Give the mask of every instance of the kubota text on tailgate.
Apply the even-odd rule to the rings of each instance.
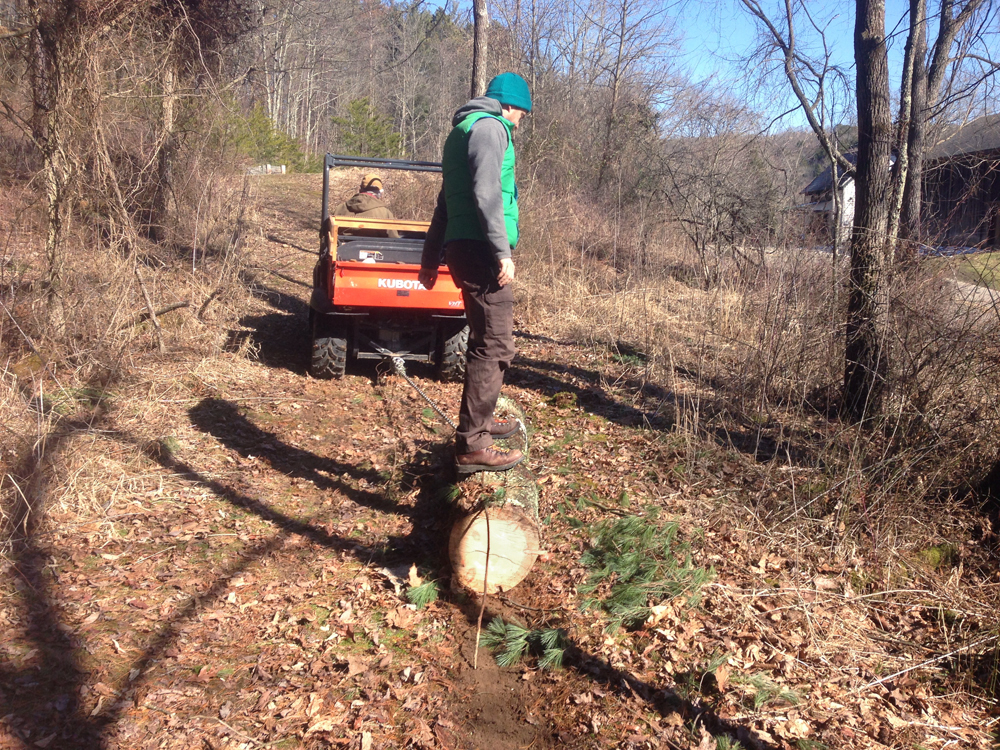
[[[425,287],[417,280],[407,279],[379,278],[377,281],[377,287],[380,288],[413,290],[416,289],[427,291]]]

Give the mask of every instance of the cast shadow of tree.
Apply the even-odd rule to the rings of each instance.
[[[319,252],[318,249],[308,249],[297,244],[286,238],[277,235],[273,233],[267,233],[265,236],[267,240],[273,243],[292,248],[303,253],[318,256]],[[318,231],[318,219],[313,219],[303,222],[302,228],[316,231],[317,241],[318,246],[319,229]]]
[[[275,312],[244,316],[239,322],[243,329],[230,331],[226,346],[227,350],[236,350],[248,346],[254,358],[268,368],[286,370],[302,376],[308,369],[311,340],[309,325],[309,306],[303,299],[255,282],[251,287],[252,294],[270,305]]]
[[[702,425],[712,422],[717,415],[726,415],[723,426],[703,427],[702,434],[720,446],[744,454],[761,463],[784,459],[796,466],[815,466],[819,461],[806,435],[800,434],[796,425],[783,430],[779,424],[769,424],[766,428],[749,424],[745,426],[723,399],[704,396],[694,397],[679,394],[654,382],[634,376],[623,377],[616,387],[633,394],[636,401],[647,401],[652,405],[649,409],[638,408],[608,393],[601,384],[602,372],[577,366],[518,356],[508,371],[506,380],[508,384],[535,391],[550,398],[561,392],[571,394],[575,403],[589,413],[629,428],[645,427],[662,432],[670,432],[686,412],[690,419]],[[677,374],[685,379],[722,390],[721,384],[703,380],[699,375],[681,367],[674,367]],[[799,436],[799,440],[773,436],[775,432],[782,434],[791,432]],[[567,344],[552,340],[554,344],[562,346]]]
[[[61,422],[47,436],[43,448],[38,448],[18,471],[23,489],[14,496],[13,507],[5,508],[5,532],[11,532],[9,550],[10,574],[20,599],[24,635],[32,647],[25,659],[32,662],[21,667],[0,661],[0,714],[9,728],[25,741],[35,745],[100,750],[104,723],[86,714],[81,704],[81,689],[85,683],[86,673],[77,656],[80,645],[64,619],[59,601],[52,593],[57,574],[51,562],[51,553],[40,546],[37,537],[48,499],[44,455],[58,453],[66,440],[76,433],[89,430],[100,424],[99,417],[93,424],[72,420]]]
[[[403,516],[411,520],[416,537],[423,537],[427,528],[447,510],[432,493],[419,492],[414,505],[401,504],[389,498],[384,490],[374,490],[357,487],[348,480],[363,482],[369,487],[386,486],[387,479],[373,468],[360,468],[354,464],[321,456],[286,443],[274,433],[262,429],[244,416],[235,404],[221,399],[205,399],[188,411],[194,426],[245,458],[252,456],[265,461],[276,471],[287,477],[312,482],[320,491],[339,492],[355,504],[379,512]],[[426,470],[424,465],[403,466],[403,481],[394,494],[401,495],[408,493]],[[425,539],[415,546],[410,538],[390,537],[387,543],[389,549],[418,551],[429,542]],[[240,501],[246,509],[263,518],[272,510],[264,501]],[[428,449],[433,460],[442,461],[447,448],[429,440],[417,446]],[[305,529],[291,528],[292,532],[306,536],[316,543],[328,545],[329,540],[322,537],[311,539]],[[190,480],[203,485],[203,478],[191,475]],[[388,564],[389,559],[375,559],[378,564]],[[222,495],[229,503],[238,504],[235,499]],[[289,518],[281,523],[292,523]]]
[[[288,445],[252,424],[231,403],[208,399],[190,410],[194,424],[247,457],[267,444],[272,447],[265,452],[275,469],[287,476],[308,479],[321,489],[339,491],[353,502],[380,512],[401,514],[412,518],[414,532],[406,537],[392,537],[373,547],[332,533],[322,519],[297,519],[259,498],[233,488],[162,449],[123,432],[104,431],[104,435],[141,449],[151,460],[189,484],[204,489],[235,507],[269,522],[277,529],[273,536],[247,548],[203,589],[165,619],[161,620],[140,654],[116,685],[110,686],[114,696],[89,713],[81,703],[81,691],[90,677],[76,656],[83,646],[66,621],[52,586],[51,552],[41,549],[36,541],[37,521],[44,513],[40,496],[35,503],[26,498],[12,511],[11,524],[23,531],[11,546],[12,571],[20,593],[27,640],[32,644],[34,654],[32,666],[18,667],[0,661],[0,711],[9,726],[26,740],[52,747],[92,750],[104,749],[127,708],[142,695],[150,671],[180,637],[184,624],[196,619],[204,608],[219,601],[231,587],[231,581],[262,559],[281,549],[288,537],[301,537],[316,545],[350,555],[366,565],[390,565],[401,560],[443,565],[432,531],[442,507],[433,492],[419,492],[416,507],[399,505],[380,491],[355,488],[344,477],[368,482],[372,487],[383,483],[377,472],[334,461]],[[100,424],[66,423],[47,438],[48,451],[55,451],[68,435],[98,428]],[[20,472],[28,478],[40,468],[31,465]],[[408,474],[417,477],[423,472],[415,467]]]
[[[362,561],[384,566],[402,559],[422,558],[436,569],[447,571],[448,563],[439,538],[421,532],[450,511],[442,507],[438,492],[446,477],[430,475],[425,464],[410,466],[403,472],[418,478],[416,503],[413,508],[401,507],[370,492],[361,493],[340,479],[344,474],[371,482],[380,481],[377,472],[357,469],[351,465],[325,458],[283,443],[272,434],[250,423],[232,403],[215,399],[206,399],[189,411],[193,424],[244,456],[264,456],[273,468],[288,476],[312,481],[320,488],[344,492],[354,502],[382,512],[402,513],[412,518],[416,539],[392,537],[382,551],[360,547],[330,534],[312,523],[291,519],[263,502],[215,485],[204,477],[186,474],[184,468],[169,464],[165,467],[210,490],[235,506],[276,523],[282,532],[302,536],[317,544],[349,552]],[[663,715],[679,712],[687,718],[700,720],[710,733],[754,740],[755,747],[769,748],[746,729],[733,725],[703,707],[682,699],[669,689],[656,689],[573,645],[570,649],[570,667],[606,686],[622,697],[637,696]],[[468,607],[464,610],[471,624],[479,615]]]
[[[80,703],[80,689],[85,684],[86,672],[79,664],[73,632],[64,624],[60,606],[51,590],[52,578],[49,553],[39,547],[31,529],[11,546],[11,574],[19,591],[21,609],[25,616],[25,634],[32,645],[32,665],[19,668],[8,663],[0,663],[0,709],[4,716],[4,723],[27,743],[49,745],[95,750],[102,747],[103,724],[87,715]]]
[[[245,329],[230,331],[226,349],[232,352],[248,345],[252,357],[268,368],[289,371],[302,376],[308,372],[312,342],[308,302],[298,297],[260,284],[253,284],[252,293],[269,304],[276,311],[260,315],[248,315],[240,319],[240,324]],[[348,373],[376,380],[382,361],[377,359],[352,359],[348,365]],[[428,372],[431,366],[424,363],[418,363],[415,372]]]
[[[673,409],[657,411],[655,407],[649,410],[639,409],[608,394],[601,386],[601,373],[576,366],[518,356],[504,377],[506,384],[534,391],[549,398],[561,393],[570,393],[576,404],[590,413],[626,427],[648,426],[661,430],[669,430],[673,423]],[[658,405],[675,404],[674,394],[663,391]],[[583,385],[572,382],[572,378],[587,384]]]
[[[622,702],[639,701],[662,718],[677,716],[692,727],[699,724],[714,737],[726,737],[738,740],[745,747],[757,750],[778,750],[775,746],[763,740],[749,728],[722,718],[710,706],[683,697],[670,686],[658,687],[641,680],[631,673],[614,667],[607,661],[583,649],[564,633],[564,647],[563,668],[574,671],[586,679],[601,685]],[[461,608],[473,633],[479,621],[481,599],[474,595],[462,601],[451,600],[453,604]],[[495,611],[487,606],[483,613],[483,622],[489,622],[495,617],[504,617],[503,612]],[[691,676],[685,673],[675,673],[678,684]]]
[[[391,565],[402,560],[417,560],[444,572],[448,565],[440,534],[442,516],[450,515],[439,496],[442,479],[423,461],[404,468],[404,475],[414,478],[403,489],[416,489],[414,506],[399,505],[382,490],[357,488],[350,480],[364,480],[372,488],[385,483],[376,471],[320,456],[288,444],[247,420],[233,403],[209,398],[189,410],[192,423],[241,455],[262,457],[285,476],[312,481],[319,489],[340,492],[352,502],[379,512],[404,515],[412,520],[413,533],[391,538],[372,546],[334,534],[326,518],[297,518],[254,494],[236,489],[161,448],[124,433],[107,432],[123,443],[140,447],[151,460],[183,481],[275,526],[275,535],[241,550],[238,559],[225,566],[205,587],[159,623],[138,655],[111,688],[112,698],[88,713],[79,698],[89,676],[75,656],[81,646],[66,623],[46,570],[50,554],[36,544],[31,526],[14,553],[15,569],[20,581],[27,633],[37,652],[38,666],[19,669],[0,665],[0,685],[5,715],[12,715],[18,731],[33,742],[46,741],[57,747],[102,750],[118,730],[127,708],[139,703],[168,648],[179,640],[187,623],[196,620],[206,607],[217,604],[231,588],[231,581],[265,557],[281,549],[288,537],[299,537],[315,545],[349,555],[366,565]],[[663,715],[675,713],[697,718],[713,733],[752,738],[745,729],[731,725],[700,706],[678,698],[671,690],[654,688],[578,648],[571,647],[569,666],[624,698],[637,696]],[[259,671],[254,677],[264,688],[277,679]],[[445,463],[443,455],[430,462],[439,467]],[[94,425],[77,425],[75,429],[92,429]]]

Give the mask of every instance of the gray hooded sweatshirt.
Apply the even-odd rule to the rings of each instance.
[[[468,158],[473,188],[473,195],[481,225],[498,267],[500,260],[512,257],[505,222],[503,200],[501,188],[501,170],[508,143],[507,131],[503,124],[491,118],[482,118],[476,122],[470,131],[468,145]],[[442,187],[424,245],[421,264],[423,268],[436,270],[443,260],[443,240],[447,223],[447,210],[444,192]],[[487,97],[478,97],[469,101],[455,113],[452,121],[453,127],[470,114],[484,112],[498,117],[502,116],[501,102]]]

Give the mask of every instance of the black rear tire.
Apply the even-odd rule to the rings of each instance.
[[[443,341],[438,362],[438,373],[441,380],[455,382],[462,381],[465,375],[466,367],[466,354],[468,346],[469,328],[465,326],[459,332]]]
[[[313,333],[310,371],[313,377],[321,379],[338,379],[343,377],[346,371],[347,353],[347,339],[331,331],[319,321],[315,319],[313,327]]]

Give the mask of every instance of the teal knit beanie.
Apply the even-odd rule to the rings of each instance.
[[[526,81],[520,76],[511,72],[505,72],[494,77],[490,82],[484,96],[495,99],[503,105],[514,107],[530,112],[532,108],[531,95]]]

